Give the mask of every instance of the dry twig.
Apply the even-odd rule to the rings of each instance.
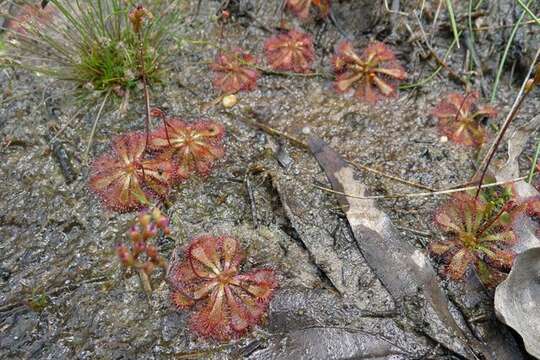
[[[241,117],[243,121],[253,126],[258,128],[268,134],[273,136],[277,136],[282,137],[288,140],[295,145],[301,148],[306,149],[310,149],[306,143],[299,139],[290,135],[275,129],[269,126],[252,119],[248,119]],[[435,190],[425,185],[417,183],[394,176],[375,169],[359,163],[349,160],[346,161],[358,170],[362,170],[373,173],[378,175],[407,185],[413,187],[425,190],[431,191],[435,191]]]

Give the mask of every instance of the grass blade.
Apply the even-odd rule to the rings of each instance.
[[[516,34],[524,17],[526,13],[525,10],[520,16],[518,20],[514,25],[502,56],[499,65],[496,76],[495,81],[490,100],[491,102],[495,101],[497,91],[500,80],[506,61],[510,48],[511,47]],[[531,4],[533,0],[529,0],[527,6]]]
[[[456,44],[458,49],[460,48],[459,39],[459,34],[456,21],[455,16],[453,9],[452,0],[446,0],[446,3],[449,14],[453,34],[456,41]]]
[[[528,183],[530,184],[535,173],[536,167],[540,153],[540,139],[537,143],[535,154],[533,159],[531,167],[527,180]]]
[[[517,1],[519,4],[528,15],[539,25],[540,25],[540,18],[538,18],[522,0],[517,0]]]

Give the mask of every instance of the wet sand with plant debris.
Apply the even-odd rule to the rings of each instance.
[[[200,233],[233,234],[247,251],[246,268],[272,267],[280,282],[263,324],[244,338],[226,343],[198,340],[187,326],[189,314],[173,308],[162,272],[153,279],[154,289],[149,297],[141,288],[138,276],[125,277],[115,253],[115,244],[126,241],[126,232],[133,223],[133,214],[119,214],[104,209],[88,188],[89,160],[108,150],[112,138],[120,133],[144,129],[144,105],[135,94],[125,115],[109,108],[100,118],[88,160],[83,156],[98,108],[78,110],[64,85],[32,72],[4,65],[0,72],[3,95],[0,99],[0,357],[8,359],[164,359],[326,359],[368,358],[372,359],[457,358],[397,312],[391,296],[365,261],[334,194],[320,188],[330,187],[326,176],[311,152],[291,140],[290,136],[306,143],[312,134],[321,137],[328,145],[349,160],[424,187],[420,188],[363,170],[356,173],[372,195],[389,195],[451,188],[468,182],[488,148],[477,151],[446,141],[437,130],[437,121],[428,113],[446,93],[464,89],[444,68],[427,85],[401,90],[399,98],[373,106],[332,90],[330,58],[342,35],[331,23],[298,25],[315,36],[316,59],[314,67],[321,76],[285,76],[264,71],[255,91],[237,93],[238,102],[233,108],[224,108],[213,86],[208,64],[214,59],[221,30],[224,34],[222,46],[243,48],[263,59],[263,43],[280,18],[278,1],[241,2],[224,30],[214,21],[220,2],[204,1],[195,17],[196,1],[190,1],[185,7],[189,12],[170,45],[176,71],[169,72],[163,85],[152,89],[152,105],[187,120],[211,119],[225,125],[225,155],[206,179],[195,176],[176,186],[165,205],[172,235],[161,237],[156,244],[165,258]],[[336,1],[334,19],[361,46],[374,36],[392,45],[409,76],[407,83],[414,84],[432,74],[438,63],[419,56],[422,35],[413,11],[420,5],[402,0],[402,14],[393,16],[381,4],[369,1]],[[398,228],[400,237],[419,250],[442,235],[433,222],[433,213],[446,197],[440,196],[383,199],[377,203]],[[516,35],[522,52],[513,56],[496,92],[497,127],[508,112],[523,79],[523,64],[532,59],[540,39],[538,28],[526,27]],[[497,58],[489,55],[493,47],[504,47],[509,33],[502,31],[477,32],[476,48],[484,62],[484,79],[490,91],[496,74]],[[448,17],[442,13],[441,31],[427,33],[434,51],[442,55],[453,41]],[[516,14],[509,1],[502,1],[487,14],[477,17],[478,25],[505,24],[506,13]],[[510,131],[539,115],[540,101],[538,88],[523,106]],[[521,174],[528,173],[539,129],[534,130],[519,160]],[[340,284],[335,283],[333,274],[316,259],[325,254],[345,264]],[[462,46],[445,61],[462,79],[469,75],[462,70],[466,55]],[[453,300],[465,291],[463,285],[440,278],[443,287]],[[493,313],[465,313],[457,301],[450,309],[458,318],[493,317]],[[329,245],[313,253],[302,238]],[[273,135],[256,126],[255,121],[275,130]],[[498,154],[501,163],[506,150],[503,145]],[[466,5],[454,10],[466,15]],[[477,76],[472,88],[481,87]]]

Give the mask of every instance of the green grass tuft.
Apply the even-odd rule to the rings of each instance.
[[[120,0],[50,0],[48,7],[53,16],[46,21],[24,20],[22,31],[8,31],[8,45],[1,58],[6,62],[28,68],[60,80],[72,82],[75,86],[75,94],[78,99],[94,104],[109,93],[115,94],[119,97],[136,87],[141,78],[140,57],[140,42],[129,21],[128,14],[139,2]],[[144,71],[150,86],[163,80],[170,58],[171,52],[168,48],[171,44],[176,28],[181,22],[181,0],[148,0],[141,3],[154,15],[151,19],[146,19],[142,31],[144,54]]]

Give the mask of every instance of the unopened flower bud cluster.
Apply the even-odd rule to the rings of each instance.
[[[169,219],[160,212],[159,208],[155,208],[151,211],[144,211],[139,214],[137,218],[137,222],[128,232],[131,242],[131,248],[124,244],[117,245],[117,254],[121,262],[125,267],[137,269],[144,271],[149,276],[157,266],[165,270],[167,266],[166,260],[161,257],[156,246],[148,243],[148,240],[159,235],[160,232],[165,235],[170,234]]]

